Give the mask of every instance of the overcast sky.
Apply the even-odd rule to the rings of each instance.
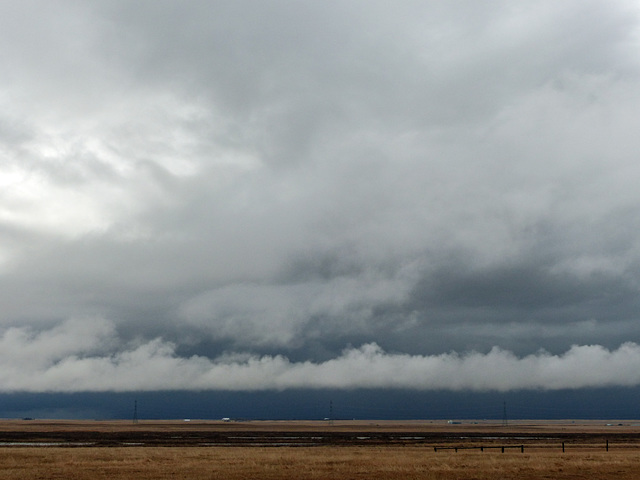
[[[640,384],[640,134],[640,9],[636,1],[297,1],[28,0],[0,3],[0,391],[116,391],[169,389],[401,388],[472,390],[548,389]]]

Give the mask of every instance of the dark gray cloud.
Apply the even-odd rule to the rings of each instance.
[[[194,2],[28,2],[0,6],[0,288],[2,342],[18,340],[27,352],[43,344],[55,352],[29,367],[28,375],[40,378],[29,388],[7,377],[7,389],[49,390],[58,378],[61,390],[134,389],[119,372],[138,360],[147,371],[166,368],[177,377],[139,388],[264,388],[382,386],[421,388],[418,372],[461,371],[459,388],[561,388],[550,364],[566,365],[566,386],[597,386],[624,355],[633,355],[640,338],[637,322],[640,254],[636,117],[640,100],[638,8],[631,2],[450,2],[439,4],[405,1],[390,7],[383,2]],[[598,377],[576,382],[568,367],[580,355],[606,363]],[[506,375],[475,382],[470,364],[485,361]],[[396,379],[386,372],[402,364],[416,365],[415,378]],[[356,380],[362,364],[369,363],[382,380]],[[540,379],[523,386],[515,372],[536,371]],[[73,330],[81,324],[91,339],[78,343]],[[615,385],[636,384],[635,377],[620,376]],[[237,382],[220,381],[222,371],[238,376]],[[304,383],[309,371],[322,378],[313,385]]]

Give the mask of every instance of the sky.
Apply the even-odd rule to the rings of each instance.
[[[476,392],[557,391],[640,387],[640,136],[636,133],[640,106],[640,6],[632,0],[500,1],[306,1],[102,0],[94,2],[27,0],[0,4],[0,392],[7,394],[78,394],[84,392],[273,392],[378,390]]]

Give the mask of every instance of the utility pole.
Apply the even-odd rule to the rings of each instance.
[[[137,400],[138,399],[134,400],[134,408],[133,419],[133,423],[136,424],[138,423],[138,419],[137,404]]]
[[[334,401],[330,400],[329,411],[329,424],[332,425],[333,425],[333,402]]]
[[[503,401],[503,417],[502,426],[506,427],[507,426],[508,426],[507,410],[506,407],[506,401]]]

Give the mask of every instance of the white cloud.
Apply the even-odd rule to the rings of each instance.
[[[345,332],[367,331],[367,321],[371,316],[372,309],[382,306],[399,304],[407,299],[414,278],[406,274],[391,278],[369,271],[355,277],[336,277],[326,281],[319,280],[276,285],[243,284],[227,286],[189,299],[180,307],[179,315],[186,325],[195,325],[210,337],[219,339],[232,338],[236,345],[246,347],[261,345],[282,347],[296,345],[298,338],[303,338],[305,329],[310,322],[321,323],[339,322],[332,327]]]
[[[181,357],[176,354],[175,346],[157,339],[105,355],[103,341],[114,342],[114,333],[110,322],[94,320],[68,321],[61,327],[35,335],[26,329],[13,328],[4,331],[0,339],[0,360],[3,366],[0,376],[1,391],[52,392],[176,390],[251,390],[315,388],[397,388],[423,390],[443,390],[504,391],[522,389],[540,389],[547,390],[640,385],[640,345],[629,342],[612,351],[597,345],[574,346],[564,354],[554,355],[544,352],[519,358],[509,351],[496,348],[485,354],[474,352],[464,354],[418,355],[387,353],[374,343],[344,350],[340,356],[323,362],[292,362],[283,356],[258,356],[226,355],[214,360],[201,356]]]

